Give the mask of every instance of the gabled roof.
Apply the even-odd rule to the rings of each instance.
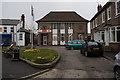
[[[85,19],[76,13],[77,12],[71,11],[54,11],[56,12],[53,11],[49,13],[41,19],[36,21],[37,22],[87,22],[89,21]]]
[[[30,31],[22,27],[16,32],[25,32],[30,33]]]
[[[17,25],[19,22],[19,20],[15,19],[0,19],[0,25]]]
[[[90,22],[96,18],[106,7],[112,3],[114,2],[107,2],[102,8],[100,11],[98,11],[90,21]]]

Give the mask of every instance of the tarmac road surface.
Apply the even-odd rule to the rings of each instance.
[[[81,54],[79,50],[68,50],[63,46],[49,46],[51,47],[47,47],[47,48],[51,48],[55,50],[60,53],[61,57],[61,59],[58,64],[57,64],[55,68],[54,68],[50,71],[40,75],[38,75],[32,78],[32,79],[39,80],[42,78],[88,78],[86,79],[91,78],[99,78],[104,79],[104,80],[109,78],[113,78],[112,62],[108,60],[103,57],[97,56],[86,57],[82,54]],[[46,47],[39,47],[41,48],[45,48]]]

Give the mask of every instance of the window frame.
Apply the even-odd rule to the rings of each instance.
[[[65,29],[65,24],[63,23],[60,24],[60,29]]]
[[[53,41],[57,41],[57,34],[53,34]]]
[[[102,15],[102,23],[106,22],[105,21],[105,12],[103,10]]]
[[[107,20],[110,20],[111,18],[111,8],[112,10],[111,6],[107,8]]]
[[[53,23],[52,29],[57,29],[58,27],[57,28],[57,23],[55,23],[54,25]]]
[[[118,14],[118,10],[117,7],[118,9],[117,3],[119,2],[120,4],[120,0],[118,0],[115,2],[116,8],[116,15],[119,15],[120,13],[120,11]]]
[[[95,27],[99,26],[98,25],[98,21],[97,20],[99,19],[95,18]]]
[[[72,41],[73,39],[73,34],[68,34],[68,41]]]
[[[60,41],[63,41],[61,42],[65,41],[65,35],[66,34],[61,34],[60,37]],[[64,40],[62,40],[63,38]]]
[[[19,33],[19,40],[23,40],[23,34],[21,33]]]
[[[95,20],[93,20],[93,28],[95,28]]]
[[[10,30],[10,32],[14,32],[14,27],[11,27]]]
[[[7,27],[3,27],[3,32],[7,32]],[[5,30],[5,28],[6,28],[6,29]]]
[[[68,25],[67,23],[68,29],[73,29],[73,24],[72,23],[68,23]]]
[[[117,42],[120,42],[120,41],[118,41],[118,34],[117,33],[120,31],[120,27],[118,27],[116,28],[116,37],[117,37]],[[119,29],[118,29],[119,28]],[[120,40],[120,39],[119,40]]]

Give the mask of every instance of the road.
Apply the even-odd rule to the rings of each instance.
[[[0,45],[0,79],[2,79],[2,49]]]
[[[5,80],[7,79],[8,80],[14,79],[27,76],[38,72],[43,70],[36,68],[35,68],[28,64],[20,60],[18,61],[14,61],[13,58],[9,57],[6,57],[2,55],[2,54],[1,52],[0,57],[3,57],[1,58],[2,60],[0,62],[2,62],[2,65],[0,65],[0,70],[2,66],[2,71],[1,69],[2,73],[2,79]]]
[[[55,68],[54,68],[50,71],[40,75],[38,75],[32,78],[32,79],[39,80],[41,78],[104,78],[102,79],[109,78],[113,78],[112,64],[113,63],[103,57],[97,56],[86,57],[82,54],[81,54],[79,50],[67,50],[65,47],[61,46],[51,46],[46,48],[51,48],[55,50],[60,53],[61,57],[61,59],[58,64],[57,64]]]

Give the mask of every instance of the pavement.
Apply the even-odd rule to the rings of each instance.
[[[2,54],[0,54],[0,79],[2,78]],[[0,53],[3,52],[1,50],[1,46],[0,49]]]
[[[113,61],[114,56],[119,52],[104,52],[103,57],[104,57],[109,60],[113,62],[114,60]]]
[[[0,55],[2,55],[2,80],[8,80],[15,79],[19,79],[19,78],[28,76],[32,74],[38,73],[44,70],[41,69],[35,68],[24,62],[20,60],[16,61],[12,60],[14,59],[10,57],[5,57],[4,54],[3,56],[1,52]]]

